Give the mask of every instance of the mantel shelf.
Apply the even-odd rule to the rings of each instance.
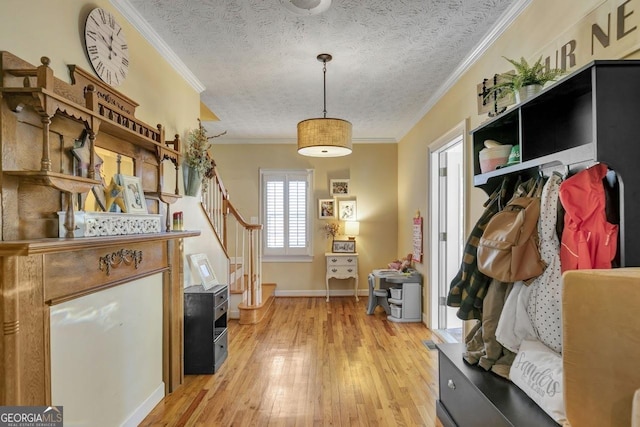
[[[200,230],[193,231],[178,231],[144,234],[118,236],[100,237],[64,238],[52,238],[29,240],[6,241],[0,242],[0,256],[27,256],[37,254],[42,254],[76,250],[86,250],[104,246],[121,245],[144,242],[163,241],[198,236],[200,235]]]
[[[61,191],[71,193],[85,193],[91,190],[95,185],[101,185],[101,182],[97,180],[48,171],[4,171],[4,174],[18,177],[21,181],[37,185],[49,186]]]

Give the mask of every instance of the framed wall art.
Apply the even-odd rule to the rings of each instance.
[[[319,199],[318,208],[318,217],[321,219],[330,219],[335,218],[336,214],[336,208],[334,199]]]
[[[330,179],[330,192],[332,196],[344,196],[349,195],[349,179]]]
[[[357,221],[357,205],[355,200],[339,200],[339,219],[347,221]]]
[[[190,255],[190,260],[193,268],[196,272],[201,281],[201,285],[203,286],[205,290],[209,290],[215,285],[219,284],[218,280],[208,260],[207,255],[203,253]]]
[[[332,253],[355,253],[355,244],[356,244],[355,240],[334,240],[332,244]]]
[[[146,214],[147,210],[145,198],[140,178],[135,176],[119,175],[119,184],[124,188],[124,199],[127,213],[141,213]]]

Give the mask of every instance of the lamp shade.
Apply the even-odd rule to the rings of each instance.
[[[345,120],[333,118],[315,118],[301,121],[297,124],[298,144],[298,153],[302,155],[316,157],[336,157],[348,155],[352,152],[352,127],[351,123]]]
[[[359,235],[359,222],[357,221],[345,221],[345,235],[350,236],[355,236]]]

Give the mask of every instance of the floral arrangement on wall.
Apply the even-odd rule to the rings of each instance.
[[[340,227],[339,223],[331,222],[326,224],[322,227],[325,233],[327,239],[331,237],[333,240],[337,234],[338,235]]]
[[[185,179],[185,190],[188,194],[193,191],[186,190],[188,186],[190,187],[194,184],[202,184],[202,193],[207,190],[208,181],[214,176],[216,163],[210,155],[208,151],[211,147],[210,139],[216,138],[225,135],[226,131],[217,135],[211,136],[207,136],[207,130],[202,126],[202,122],[198,118],[198,128],[191,130],[188,135],[187,142],[187,149],[185,159],[185,166],[189,168],[189,175],[191,179]]]

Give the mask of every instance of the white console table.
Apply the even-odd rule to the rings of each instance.
[[[342,279],[355,278],[355,286],[354,293],[357,302],[358,300],[358,253],[325,253],[326,261],[326,301],[329,302],[329,282],[330,278]]]

